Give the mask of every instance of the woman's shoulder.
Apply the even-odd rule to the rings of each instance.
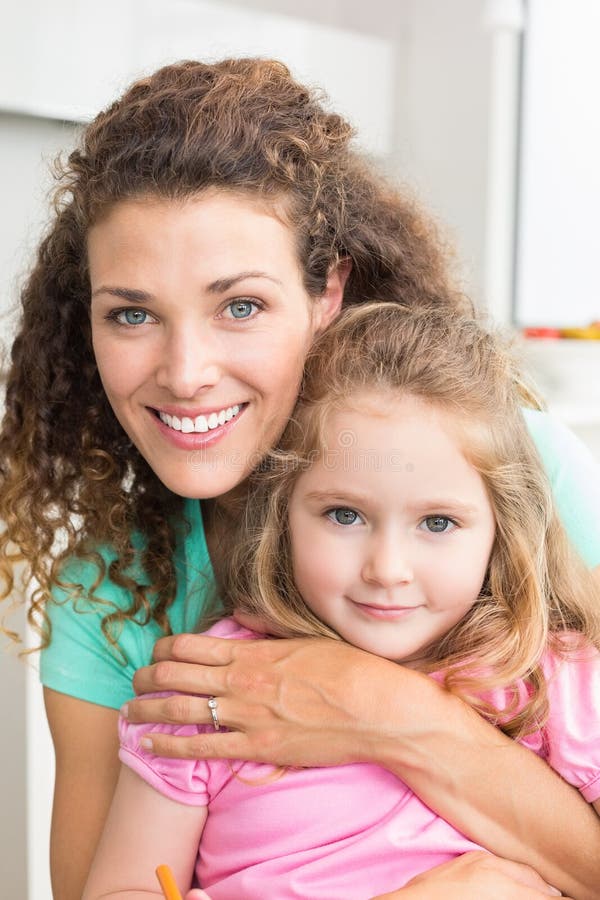
[[[598,465],[589,449],[565,423],[557,416],[546,410],[523,407],[522,413],[529,432],[544,462],[550,470],[563,469],[564,454],[582,459],[592,466]]]
[[[150,662],[154,643],[163,633],[158,624],[141,609],[136,615],[127,615],[132,599],[129,589],[114,582],[109,575],[110,565],[118,556],[111,546],[99,546],[86,558],[70,558],[61,569],[60,582],[54,586],[52,598],[45,607],[50,627],[50,642],[42,652],[40,670],[42,683],[47,687],[87,701],[117,709],[132,695],[131,680],[136,669]],[[167,614],[172,633],[194,630],[213,579],[197,501],[186,501],[184,528],[175,549],[176,592]],[[132,562],[129,572],[138,584],[149,585],[140,560],[145,543],[140,535],[132,535],[132,542],[139,555]],[[121,613],[110,628],[112,641],[107,634],[106,615]]]
[[[591,567],[600,566],[600,531],[597,526],[597,512],[600,501],[600,465],[586,445],[557,417],[545,411],[524,408],[522,412],[530,434],[535,444],[551,485],[557,510],[571,541],[584,561]]]

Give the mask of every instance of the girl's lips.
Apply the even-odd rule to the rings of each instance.
[[[248,407],[248,403],[240,405],[238,414],[227,422],[203,433],[177,431],[164,423],[154,409],[148,408],[150,414],[159,431],[171,444],[179,449],[190,451],[203,449],[211,446],[227,435],[236,425]]]
[[[362,613],[367,616],[372,618],[386,620],[395,620],[403,618],[416,610],[419,606],[403,607],[385,607],[373,606],[366,604],[362,604],[355,601],[351,601],[354,606]]]

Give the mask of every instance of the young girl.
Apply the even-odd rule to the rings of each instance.
[[[279,445],[257,473],[217,579],[228,607],[259,615],[274,635],[335,637],[383,658],[430,676],[555,769],[600,813],[600,601],[593,577],[571,549],[554,509],[548,484],[524,421],[541,413],[520,405],[533,402],[502,346],[474,320],[386,304],[370,304],[348,311],[319,339],[309,355],[299,402]],[[120,724],[124,769],[84,897],[157,896],[152,864],[168,862],[186,891],[195,879],[213,900],[224,898],[364,898],[405,885],[420,873],[479,846],[430,809],[404,783],[384,769],[348,756],[346,765],[328,768],[280,769],[243,761],[165,759],[153,754],[148,725]],[[212,726],[156,726],[154,732],[194,733],[201,734],[220,729],[220,714],[235,727],[235,713],[217,696],[207,704]],[[251,639],[256,636],[228,617],[211,628],[212,636]],[[344,688],[351,692],[361,683],[361,657]]]

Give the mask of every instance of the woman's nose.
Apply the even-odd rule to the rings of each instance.
[[[223,360],[218,340],[208,327],[181,325],[171,333],[162,350],[162,355],[157,368],[156,381],[158,386],[167,390],[175,399],[190,399],[216,384],[221,376]]]
[[[410,557],[410,550],[406,542],[401,542],[395,535],[388,535],[379,537],[374,536],[363,566],[363,577],[368,583],[372,583],[384,588],[389,588],[399,584],[410,583],[414,578],[414,572]]]

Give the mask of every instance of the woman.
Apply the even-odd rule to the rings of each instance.
[[[150,659],[159,635],[190,631],[212,595],[211,559],[227,552],[227,531],[246,477],[282,431],[293,406],[306,351],[342,305],[372,298],[446,306],[449,314],[466,303],[451,287],[436,236],[416,208],[378,181],[349,147],[351,128],[325,109],[278,63],[235,59],[212,65],[186,63],[168,67],[137,83],[85,130],[81,147],[69,156],[56,198],[56,214],[23,294],[23,322],[13,349],[0,451],[3,469],[4,569],[11,590],[11,549],[17,544],[37,581],[30,615],[45,618],[42,678],[57,761],[51,855],[55,894],[66,900],[79,897],[118,775],[116,710],[131,695],[131,676]],[[252,644],[186,636],[163,638],[154,651],[160,665],[136,673],[136,690],[182,690],[181,698],[131,703],[129,715],[136,720],[207,722],[207,705],[193,694],[216,694],[228,734],[214,734],[193,746],[165,742],[157,752],[262,759],[286,765],[322,765],[365,759],[395,772],[438,813],[500,855],[531,864],[547,879],[584,898],[595,884],[600,828],[569,788],[429,679],[337,644],[326,653],[311,640]],[[541,413],[533,434],[548,463],[570,534],[591,566],[600,563],[594,506],[578,451]],[[558,807],[569,823],[568,835],[558,835],[553,813]]]

